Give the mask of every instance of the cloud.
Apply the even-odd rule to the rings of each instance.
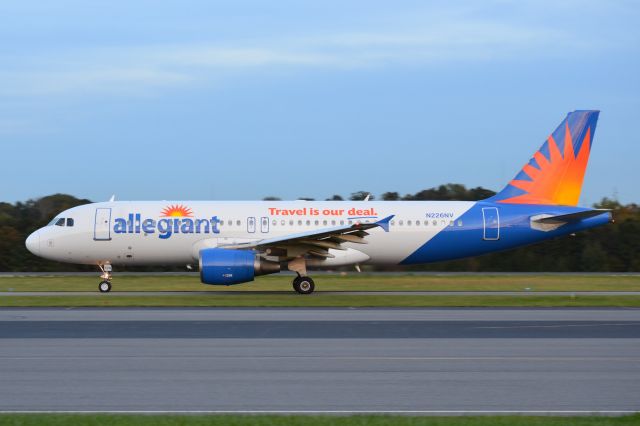
[[[12,69],[0,72],[0,94],[13,96],[100,93],[121,94],[142,93],[156,89],[210,84],[220,78],[233,78],[241,72],[270,69],[354,70],[385,66],[426,66],[459,62],[485,61],[491,59],[508,59],[522,54],[533,55],[536,51],[542,54],[578,46],[566,33],[545,27],[520,25],[473,19],[455,19],[438,22],[437,17],[427,21],[418,29],[359,31],[277,38],[252,42],[247,41],[111,47],[63,50],[53,54],[41,54],[36,58],[26,57],[7,58],[14,64]]]
[[[31,95],[52,95],[73,93],[78,94],[101,92],[119,93],[137,91],[147,88],[167,87],[188,83],[189,75],[134,64],[123,64],[122,66],[100,67],[92,67],[74,66],[69,69],[54,69],[50,71],[0,73],[0,78],[3,82],[0,86],[0,93],[10,96]]]

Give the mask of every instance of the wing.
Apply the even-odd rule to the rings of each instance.
[[[221,248],[234,249],[252,249],[269,256],[275,256],[281,258],[291,258],[307,254],[323,258],[334,257],[329,253],[329,249],[344,250],[343,243],[367,244],[366,238],[369,234],[367,230],[379,227],[388,233],[390,220],[395,216],[391,215],[379,221],[371,223],[357,223],[349,225],[319,229],[300,233],[292,234],[250,242],[224,245],[217,246]]]

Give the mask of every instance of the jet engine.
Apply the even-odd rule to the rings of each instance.
[[[206,284],[221,285],[230,285],[253,281],[255,276],[280,272],[280,263],[268,261],[258,257],[256,252],[251,250],[238,250],[218,248],[207,248],[201,250],[199,254],[199,265],[201,281]]]

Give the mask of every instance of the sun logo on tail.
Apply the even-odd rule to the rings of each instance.
[[[532,160],[522,168],[522,173],[508,184],[523,191],[524,194],[501,200],[500,203],[531,204],[577,205],[579,198],[590,152],[591,140],[591,129],[587,127],[583,142],[579,145],[579,152],[575,154],[573,140],[567,123],[565,130],[564,141],[564,153],[561,153],[557,143],[552,134],[547,140],[548,153],[547,157],[540,151],[536,152]]]
[[[187,207],[183,205],[170,205],[162,210],[161,217],[192,217],[193,215],[192,209]]]

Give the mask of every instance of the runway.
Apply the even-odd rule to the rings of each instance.
[[[394,412],[623,412],[640,410],[640,309],[197,309],[46,309],[2,309],[0,315],[0,411],[145,411]]]

